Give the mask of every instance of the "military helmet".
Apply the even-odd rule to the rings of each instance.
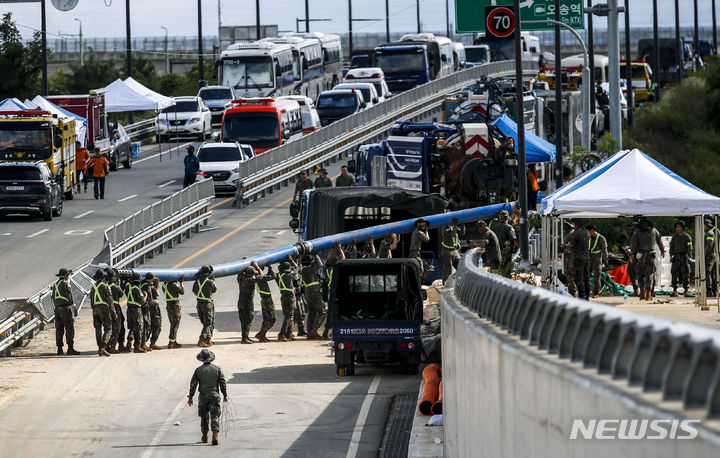
[[[250,275],[255,275],[258,273],[256,268],[252,266],[250,266],[245,269],[245,274]]]
[[[134,283],[138,283],[140,282],[142,278],[140,274],[136,272],[134,272],[131,277],[131,282]]]
[[[501,210],[499,213],[499,217],[502,218],[509,218],[509,214],[507,210]]]
[[[103,280],[105,277],[105,273],[103,269],[99,269],[97,270],[96,270],[93,276],[93,279],[96,280]]]
[[[683,220],[679,220],[674,223],[674,227],[680,226],[684,229],[686,229],[686,224]]]
[[[152,273],[148,272],[149,273],[146,273],[144,277],[146,281],[147,280],[154,280],[155,278],[155,277]]]
[[[110,279],[116,278],[116,277],[115,273],[112,268],[109,267],[104,269],[105,277],[105,278]]]
[[[205,275],[209,275],[212,271],[212,270],[211,266],[207,265],[202,265],[204,266],[201,266],[198,272],[198,275],[202,276]]]
[[[61,268],[57,274],[55,275],[58,277],[63,278],[70,275],[72,272],[72,270],[67,268]]]

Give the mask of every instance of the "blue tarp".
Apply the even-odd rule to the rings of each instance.
[[[526,163],[538,163],[555,161],[555,146],[547,141],[526,130],[525,132],[526,154]],[[491,125],[497,126],[503,134],[510,136],[515,140],[516,150],[517,154],[517,124],[505,114],[491,123]]]

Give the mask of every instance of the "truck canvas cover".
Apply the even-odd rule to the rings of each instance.
[[[393,221],[441,213],[446,209],[448,202],[445,198],[438,194],[424,194],[419,192],[409,191],[394,187],[340,187],[338,188],[323,188],[314,190],[310,196],[307,233],[307,240],[334,234],[345,232],[345,214],[347,209],[351,207],[378,208],[389,208],[391,212],[391,217]]]

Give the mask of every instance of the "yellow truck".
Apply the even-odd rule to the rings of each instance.
[[[14,111],[0,112],[0,161],[36,161],[41,160],[47,163],[56,180],[60,185],[65,199],[72,200],[74,184],[77,182],[75,160],[75,144],[76,138],[75,119],[71,117],[61,118],[47,111],[39,110]]]

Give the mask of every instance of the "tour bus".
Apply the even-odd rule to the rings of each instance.
[[[234,43],[221,53],[220,59],[216,61],[213,73],[218,79],[220,85],[234,87],[237,97],[244,98],[273,97],[292,94],[296,83],[293,68],[293,55],[291,46],[261,41],[248,43]]]
[[[292,48],[293,58],[293,71],[295,79],[295,86],[293,92],[299,95],[303,95],[315,100],[317,96],[323,89],[324,70],[323,65],[323,53],[320,40],[313,38],[308,38],[283,36],[284,37],[272,37],[263,39],[262,41],[288,45]]]
[[[297,37],[309,39],[316,39],[320,41],[323,55],[323,65],[324,69],[323,76],[323,90],[327,90],[331,89],[333,85],[338,83],[342,77],[343,56],[342,51],[342,44],[339,35],[331,34],[327,34],[319,32],[298,32],[284,35],[290,37]]]
[[[452,73],[455,69],[453,56],[454,52],[453,42],[449,38],[443,37],[436,37],[433,33],[406,34],[398,41],[375,47],[377,66],[383,69],[388,86],[393,93],[404,91]]]
[[[514,43],[513,39],[499,38],[488,36],[484,33],[480,33],[475,36],[474,45],[488,45],[490,52],[492,61],[514,60],[515,56]],[[532,35],[525,30],[521,34],[522,60],[531,60],[539,62],[541,54],[540,40],[538,36]]]
[[[296,101],[289,99],[258,98],[256,99],[241,99],[233,101],[234,106],[225,111],[221,129],[222,142],[237,142],[251,145],[257,155],[302,136],[302,122],[301,107]]]

